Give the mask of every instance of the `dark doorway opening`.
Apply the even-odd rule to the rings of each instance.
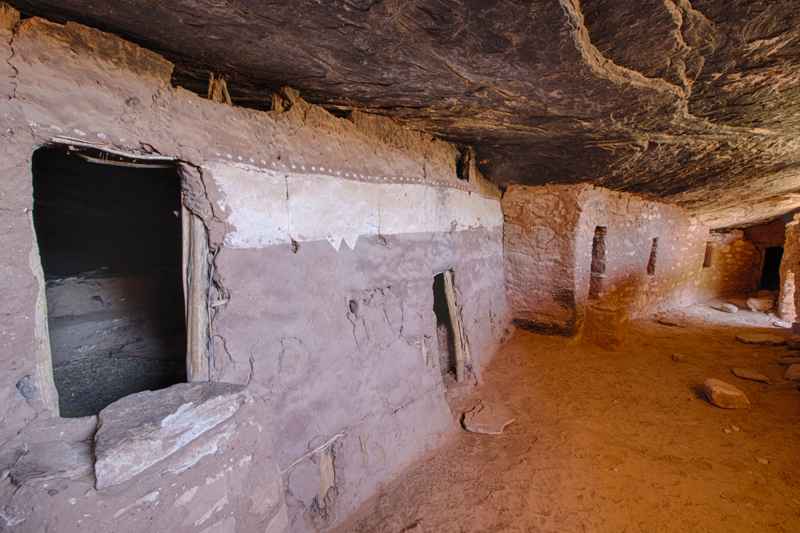
[[[138,391],[160,389],[186,380],[186,334],[181,267],[180,179],[175,165],[112,160],[95,153],[78,153],[61,146],[38,149],[33,158],[34,221],[45,280],[54,381],[58,390],[61,417],[91,416],[118,399]]]
[[[658,238],[653,238],[651,242],[651,246],[650,253],[647,266],[647,275],[654,276],[656,272],[656,267],[658,244]]]
[[[708,268],[712,266],[713,250],[713,243],[707,242],[705,247],[703,263],[703,268]]]
[[[602,292],[604,284],[606,267],[606,243],[607,227],[601,226],[596,226],[593,238],[591,263],[589,297],[591,299],[597,299]]]
[[[436,317],[436,327],[440,368],[443,376],[446,378],[449,374],[456,378],[457,368],[457,363],[455,347],[455,335],[452,320],[450,314],[447,295],[445,285],[444,273],[440,273],[435,276],[433,285],[434,303],[433,309]]]
[[[760,289],[774,291],[779,289],[780,283],[780,269],[783,253],[783,247],[769,247],[765,250],[762,274],[760,285]]]

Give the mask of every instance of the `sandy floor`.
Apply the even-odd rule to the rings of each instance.
[[[518,332],[484,372],[484,385],[455,401],[458,410],[478,402],[499,402],[510,408],[517,420],[499,437],[460,432],[448,444],[388,485],[339,531],[352,532],[740,532],[800,532],[800,391],[782,379],[785,368],[776,363],[777,357],[793,354],[783,347],[752,347],[733,339],[741,331],[789,332],[771,326],[769,318],[747,311],[732,315],[697,306],[677,315],[688,327],[668,327],[649,320],[633,323],[623,349],[613,352],[581,345],[569,339]],[[753,405],[749,410],[728,411],[711,406],[697,392],[706,377],[719,377],[744,389]],[[751,367],[773,378],[772,385],[744,381],[731,375],[731,366]],[[673,352],[685,354],[686,362],[672,361]]]

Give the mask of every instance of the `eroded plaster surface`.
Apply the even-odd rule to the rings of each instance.
[[[288,92],[290,111],[265,113],[216,104],[169,85],[172,66],[157,55],[112,36],[74,24],[59,25],[32,18],[19,22],[4,11],[0,52],[10,60],[0,63],[1,114],[5,128],[0,133],[2,243],[7,251],[2,267],[6,282],[0,290],[5,319],[0,326],[0,411],[3,469],[9,472],[22,456],[28,464],[45,465],[43,477],[5,476],[0,485],[0,520],[19,531],[107,529],[124,532],[151,529],[175,531],[304,531],[336,524],[402,468],[438,444],[457,426],[444,398],[444,385],[436,351],[432,285],[435,274],[453,268],[458,310],[472,354],[471,376],[476,377],[506,334],[509,317],[504,290],[499,194],[477,174],[466,182],[455,177],[455,147],[375,118],[338,119]],[[40,318],[42,281],[34,264],[36,241],[31,223],[31,156],[36,148],[53,141],[142,155],[174,158],[183,169],[185,205],[209,230],[211,291],[211,380],[242,386],[252,400],[230,417],[128,477],[98,490],[85,437],[96,433],[97,418],[59,420],[47,395],[46,367],[36,354],[45,352]],[[40,459],[61,450],[68,442],[75,465],[49,465]],[[64,440],[71,431],[85,436]]]

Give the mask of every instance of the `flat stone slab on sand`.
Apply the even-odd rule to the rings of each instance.
[[[735,386],[721,380],[713,378],[705,379],[703,386],[704,393],[709,402],[718,407],[728,409],[735,409],[746,408],[750,406],[750,402],[745,393]]]
[[[656,319],[656,321],[658,324],[670,327],[684,328],[688,326],[687,322],[682,320],[668,317],[661,317]]]
[[[747,306],[751,311],[758,312],[763,312],[765,313],[771,310],[775,307],[775,300],[774,296],[767,295],[765,296],[758,296],[749,298],[745,301]]]
[[[736,335],[736,339],[740,342],[750,344],[776,346],[786,344],[787,340],[786,337],[779,335],[764,333],[745,333]]]
[[[765,383],[770,383],[770,378],[767,376],[751,369],[735,367],[731,369],[732,373],[737,377],[742,379]]]
[[[481,402],[472,409],[464,413],[462,420],[463,427],[469,432],[493,435],[498,435],[502,434],[505,428],[515,421],[509,410],[503,406],[491,405],[487,405]]]

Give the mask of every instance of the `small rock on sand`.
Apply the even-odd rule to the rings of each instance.
[[[729,313],[737,313],[740,309],[734,304],[726,302],[715,305],[713,305],[712,308],[719,311]]]
[[[672,317],[671,316],[656,316],[656,322],[662,325],[673,327],[683,328],[687,327],[687,322],[685,318]]]
[[[770,378],[763,374],[750,369],[744,368],[732,368],[731,370],[734,375],[742,379],[765,383],[770,383]]]
[[[771,310],[775,307],[775,299],[773,295],[769,294],[759,295],[760,296],[751,297],[746,300],[746,305],[751,311],[758,312],[763,312],[765,313]]]
[[[800,381],[800,364],[791,364],[787,369],[785,375],[785,379],[792,381]]]
[[[465,429],[470,432],[493,435],[498,435],[502,434],[505,428],[515,421],[508,410],[502,406],[486,405],[481,402],[471,410],[464,413],[462,419],[462,424]]]
[[[736,336],[736,339],[740,342],[748,344],[766,345],[775,346],[786,344],[787,340],[784,336],[765,333],[744,333]]]
[[[715,378],[710,378],[705,380],[703,387],[704,393],[709,402],[718,407],[728,409],[736,409],[749,407],[750,403],[745,393],[733,385]]]
[[[671,356],[672,360],[676,362],[683,362],[687,361],[688,357],[686,355],[678,353],[673,353]]]

